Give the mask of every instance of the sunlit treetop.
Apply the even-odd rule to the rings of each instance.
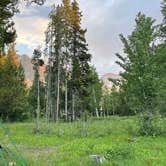
[[[21,62],[19,56],[16,51],[15,48],[15,44],[11,44],[11,45],[8,52],[8,57],[13,65],[14,65],[18,67],[20,66]]]
[[[75,0],[72,2],[72,11],[73,9],[72,16],[72,22],[73,26],[77,29],[80,29],[81,20],[82,14],[79,9],[79,5],[77,1]]]

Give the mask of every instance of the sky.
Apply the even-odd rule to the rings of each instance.
[[[125,36],[130,35],[134,28],[135,24],[134,20],[138,12],[142,12],[148,16],[152,17],[156,20],[156,24],[160,24],[162,17],[160,10],[161,2],[160,0],[78,0],[80,8],[83,13],[82,23],[82,27],[87,29],[87,33],[86,36],[89,47],[89,52],[93,55],[92,63],[95,67],[100,76],[101,76],[107,73],[113,73],[118,74],[122,70],[115,62],[117,59],[115,55],[117,53],[123,54],[123,46],[119,38],[119,34],[123,34]],[[31,6],[25,6],[25,4],[20,4],[20,12],[14,17],[15,25],[17,32],[17,41],[16,39],[17,46],[17,50],[20,55],[26,54],[31,56],[34,49],[40,45],[44,46],[45,32],[49,20],[48,15],[51,10],[51,6],[54,4],[57,5],[61,3],[61,0],[46,0],[46,3],[42,6],[33,5]]]

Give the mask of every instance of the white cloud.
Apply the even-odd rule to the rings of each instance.
[[[43,18],[37,17],[33,16],[35,17],[21,17],[15,18],[16,27],[18,35],[17,39],[17,43],[26,45],[31,49],[33,49],[39,45],[45,44],[44,43],[44,33],[47,27],[48,21],[48,20]]]

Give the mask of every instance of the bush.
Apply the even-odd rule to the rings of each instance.
[[[140,135],[147,136],[155,136],[163,134],[165,131],[164,132],[165,128],[164,130],[163,119],[162,120],[161,115],[157,114],[149,113],[151,112],[147,112],[145,113],[140,115],[139,122],[139,131],[138,131]]]

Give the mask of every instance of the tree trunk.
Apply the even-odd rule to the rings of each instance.
[[[38,90],[37,103],[37,108],[36,117],[37,115],[36,122],[36,128],[38,132],[39,129],[39,125],[40,111],[40,84],[39,75],[38,77]]]
[[[66,78],[65,83],[65,120],[67,123],[68,115],[68,83]]]
[[[93,89],[93,93],[95,106],[96,117],[99,118],[99,115],[97,105],[96,97],[94,87]]]
[[[73,92],[72,97],[72,121],[76,120],[75,119],[75,94]]]
[[[60,94],[60,58],[58,58],[58,71],[57,84],[57,95],[56,106],[56,110],[55,121],[58,122],[59,118],[59,102],[60,98],[59,100]],[[60,55],[61,54],[57,55],[60,56]]]
[[[46,99],[46,123],[49,123],[50,119],[51,105],[51,98],[50,93],[51,87],[50,82],[51,84],[51,70],[49,69],[51,69],[50,65],[50,61],[49,63],[48,78],[48,80],[46,90],[46,96],[47,94]]]
[[[112,101],[113,104],[113,108],[112,106],[113,112],[113,117],[115,114],[115,102],[113,98],[113,103]]]

